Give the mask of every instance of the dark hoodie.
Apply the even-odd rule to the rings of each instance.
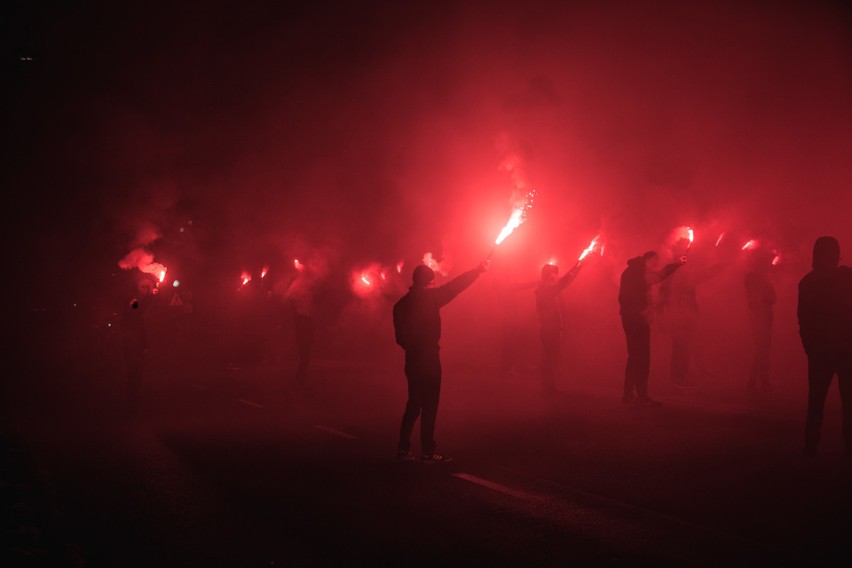
[[[640,256],[627,260],[627,269],[622,273],[619,294],[620,315],[628,318],[637,317],[647,317],[647,309],[651,302],[651,286],[661,282],[673,274],[681,265],[677,263],[668,264],[660,272],[646,272],[646,260]]]
[[[405,350],[413,349],[438,351],[441,331],[440,309],[473,283],[482,271],[478,268],[466,272],[440,287],[412,286],[407,294],[394,305],[393,314],[396,342]]]
[[[848,354],[852,347],[852,268],[839,266],[834,268],[820,269],[816,268],[800,280],[797,312],[801,337],[804,349],[808,355],[821,354]]]

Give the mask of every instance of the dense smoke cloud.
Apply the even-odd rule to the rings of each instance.
[[[695,264],[742,263],[737,244],[756,237],[783,252],[782,277],[788,285],[807,270],[810,244],[821,234],[835,234],[846,248],[852,247],[851,211],[852,86],[849,12],[838,3],[634,3],[470,2],[285,5],[249,2],[163,10],[133,5],[38,14],[34,72],[18,78],[17,107],[45,109],[42,154],[52,161],[50,173],[33,177],[33,193],[49,195],[54,203],[41,210],[53,223],[23,230],[41,250],[52,250],[58,233],[73,234],[59,257],[78,251],[93,266],[111,266],[140,245],[172,269],[194,275],[197,289],[267,264],[283,273],[297,257],[314,260],[342,292],[360,266],[392,267],[403,259],[409,271],[428,251],[457,273],[485,258],[519,191],[534,187],[538,193],[528,221],[494,253],[494,280],[534,280],[542,263],[553,257],[567,270],[594,235],[603,234],[607,253],[586,269],[568,296],[585,297],[577,319],[608,318],[615,312],[613,288],[626,259],[653,248],[669,256],[671,230],[686,225],[696,227]],[[740,294],[734,269],[716,282],[730,280],[728,294]],[[724,248],[711,246],[722,232],[729,236]],[[32,140],[25,121],[15,125]]]

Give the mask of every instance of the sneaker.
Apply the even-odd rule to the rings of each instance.
[[[636,404],[644,406],[658,407],[663,405],[661,403],[646,396],[647,397],[641,397],[636,399]]]
[[[416,458],[415,454],[409,450],[398,450],[396,457],[398,461],[406,462],[410,462],[415,460]]]
[[[452,457],[446,455],[442,455],[436,452],[433,452],[429,454],[423,454],[421,457],[421,463],[431,465],[433,464],[448,463],[452,461]]]

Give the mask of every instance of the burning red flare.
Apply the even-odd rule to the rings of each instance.
[[[718,247],[722,240],[725,234],[723,231],[718,237],[714,246]]]
[[[508,221],[499,234],[495,241],[495,246],[500,244],[517,228],[526,221],[526,213],[533,205],[535,194],[535,190],[533,189],[520,199],[513,204],[513,208]]]
[[[403,261],[399,261],[396,265],[396,269],[397,273],[401,274],[404,266],[404,262]]]
[[[294,267],[297,271],[301,271],[305,269],[304,264],[302,264],[297,258],[293,260],[294,266]]]
[[[750,240],[744,244],[741,250],[744,251],[749,251],[754,250],[758,248],[759,244],[758,240],[754,239]]]
[[[262,269],[261,274],[261,278],[265,278],[269,271],[269,267],[268,266],[264,266]]]
[[[578,259],[578,262],[582,261],[597,248],[599,239],[600,239],[600,235],[596,235],[592,240],[590,244],[581,254]]]
[[[250,273],[243,271],[241,274],[242,285],[246,285],[247,283],[251,281],[252,277]]]

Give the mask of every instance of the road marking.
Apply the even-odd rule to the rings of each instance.
[[[501,493],[517,498],[530,501],[538,501],[543,499],[542,497],[522,491],[516,490],[506,486],[472,475],[465,473],[454,473],[453,476]]]
[[[255,402],[245,399],[238,399],[238,402],[251,406],[258,408],[265,408],[265,406]]]
[[[317,429],[340,437],[353,440],[357,438],[352,435],[342,431],[336,429],[321,425],[314,425],[313,427]]]

